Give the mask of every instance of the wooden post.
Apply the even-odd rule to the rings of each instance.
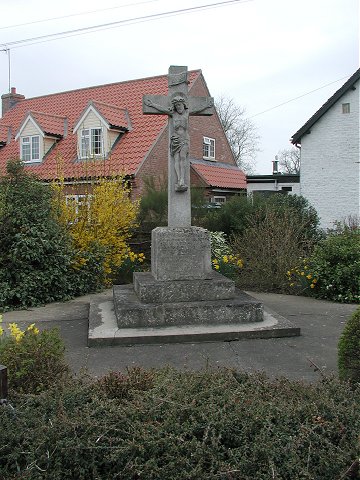
[[[7,367],[3,365],[0,365],[0,402],[6,400],[7,400],[8,392],[7,370]]]

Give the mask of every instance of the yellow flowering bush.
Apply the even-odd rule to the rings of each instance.
[[[311,293],[316,287],[318,280],[318,275],[314,271],[308,259],[304,259],[300,260],[299,264],[287,271],[287,277],[289,282],[289,286],[296,291],[300,293]]]
[[[130,200],[130,193],[131,189],[127,184],[123,176],[107,178],[102,178],[89,184],[84,192],[80,197],[75,195],[65,195],[64,182],[61,180],[53,184],[54,193],[54,209],[60,221],[68,230],[72,239],[77,254],[73,261],[73,269],[78,271],[87,267],[90,260],[89,253],[95,249],[99,258],[102,257],[101,263],[103,280],[106,285],[111,283],[115,272],[127,257],[129,251],[128,240],[132,235],[132,231],[137,225],[137,218],[139,207],[139,202]]]
[[[68,376],[69,372],[69,368],[66,364],[64,358],[65,347],[57,329],[39,331],[34,322],[24,329],[20,328],[17,323],[10,323],[6,326],[2,325],[3,319],[0,314],[0,364],[5,365],[8,370],[9,388],[20,393],[31,393],[35,394],[46,390],[59,382]]]

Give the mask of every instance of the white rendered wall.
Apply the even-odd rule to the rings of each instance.
[[[360,179],[359,146],[359,94],[360,82],[357,82],[355,90],[351,90],[344,94],[312,127],[310,134],[305,134],[301,140],[301,161],[300,192],[316,209],[319,215],[322,228],[332,228],[335,222],[346,218],[350,215],[359,216]],[[350,113],[342,113],[342,103],[350,103]]]

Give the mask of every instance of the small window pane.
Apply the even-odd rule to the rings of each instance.
[[[90,154],[90,148],[89,135],[89,131],[88,129],[84,129],[81,133],[81,157],[84,158],[89,156]]]
[[[342,105],[342,112],[343,114],[347,114],[350,113],[350,103],[345,103],[343,104]]]
[[[39,160],[40,156],[39,142],[39,138],[38,136],[34,136],[33,138],[32,136],[32,160]]]
[[[92,132],[92,154],[95,155],[101,155],[102,153],[102,130],[100,129],[93,129]]]
[[[30,147],[30,143],[24,143],[23,141],[22,148],[22,160],[26,162],[31,160],[31,154]]]

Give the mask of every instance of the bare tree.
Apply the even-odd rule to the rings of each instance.
[[[296,147],[292,147],[294,148],[284,149],[279,151],[276,157],[278,161],[279,169],[282,173],[295,174],[300,174],[300,149]]]
[[[250,119],[246,117],[246,109],[236,104],[234,100],[225,96],[221,96],[215,100],[215,106],[238,166],[247,174],[253,173],[255,165],[257,152],[259,152],[259,137],[256,126]]]

